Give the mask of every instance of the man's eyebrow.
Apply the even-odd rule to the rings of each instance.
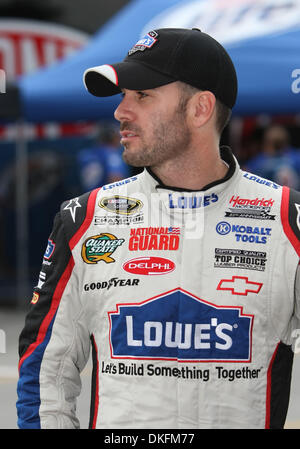
[[[121,93],[125,93],[125,89],[126,90],[133,92],[145,92],[156,91],[162,86],[160,86],[156,87],[147,89],[134,89],[120,88],[119,86],[119,88],[121,92]]]

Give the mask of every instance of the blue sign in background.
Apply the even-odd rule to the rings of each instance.
[[[120,100],[118,95],[100,99],[91,95],[86,91],[82,81],[83,73],[87,68],[103,64],[110,64],[123,60],[127,53],[145,33],[144,27],[148,25],[154,28],[160,21],[159,17],[164,17],[165,26],[175,26],[166,20],[169,9],[193,3],[189,0],[151,0],[133,0],[105,25],[98,32],[83,49],[61,63],[32,75],[21,78],[19,84],[21,94],[22,108],[25,119],[35,122],[51,121],[85,120],[112,117],[115,108]],[[275,28],[272,32],[248,36],[224,45],[232,58],[236,67],[239,84],[238,101],[232,113],[239,115],[274,114],[291,114],[299,112],[300,84],[300,21],[295,20],[292,26],[280,29]],[[234,2],[240,9],[240,14],[232,14],[232,22],[226,27],[227,31],[230,25],[233,33],[245,17],[247,9],[249,10],[250,24],[254,17],[257,22],[265,21],[265,30],[272,20],[272,16],[277,13],[281,6],[274,2],[252,7],[250,0],[246,5]],[[208,25],[200,14],[197,20],[199,27],[205,30]],[[185,27],[193,27],[195,22],[185,23]],[[221,10],[216,20],[222,20]]]

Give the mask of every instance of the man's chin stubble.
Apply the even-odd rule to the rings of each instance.
[[[145,156],[145,150],[141,149],[137,151],[141,154],[131,154],[129,149],[127,149],[124,145],[124,150],[122,156],[125,163],[131,166],[136,167],[148,167],[152,165],[152,160],[149,160],[152,158],[146,157]]]

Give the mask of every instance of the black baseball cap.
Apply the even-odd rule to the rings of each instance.
[[[199,89],[211,91],[222,103],[231,109],[235,103],[237,95],[237,76],[232,60],[222,45],[209,35],[197,29],[171,28],[163,28],[150,31],[133,46],[123,61],[118,63],[101,65],[87,69],[84,73],[84,83],[88,91],[95,96],[104,97],[120,93],[122,88],[133,90],[145,90],[155,88],[176,81],[182,81]]]

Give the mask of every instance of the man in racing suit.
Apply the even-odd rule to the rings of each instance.
[[[38,284],[35,288],[24,328],[20,337],[20,376],[18,384],[18,423],[21,428],[77,428],[76,399],[80,392],[80,373],[87,362],[91,347],[93,362],[90,428],[283,428],[288,406],[295,337],[299,326],[300,195],[296,192],[241,170],[229,148],[219,148],[220,128],[216,128],[216,104],[220,101],[228,110],[233,107],[236,97],[235,71],[227,53],[215,40],[198,30],[161,29],[150,32],[133,47],[122,63],[97,67],[87,70],[84,78],[87,89],[96,96],[112,95],[122,90],[123,98],[114,115],[120,122],[125,161],[146,167],[141,174],[103,187],[63,203],[55,219],[44,257]],[[181,101],[189,86],[193,87],[186,102]]]

